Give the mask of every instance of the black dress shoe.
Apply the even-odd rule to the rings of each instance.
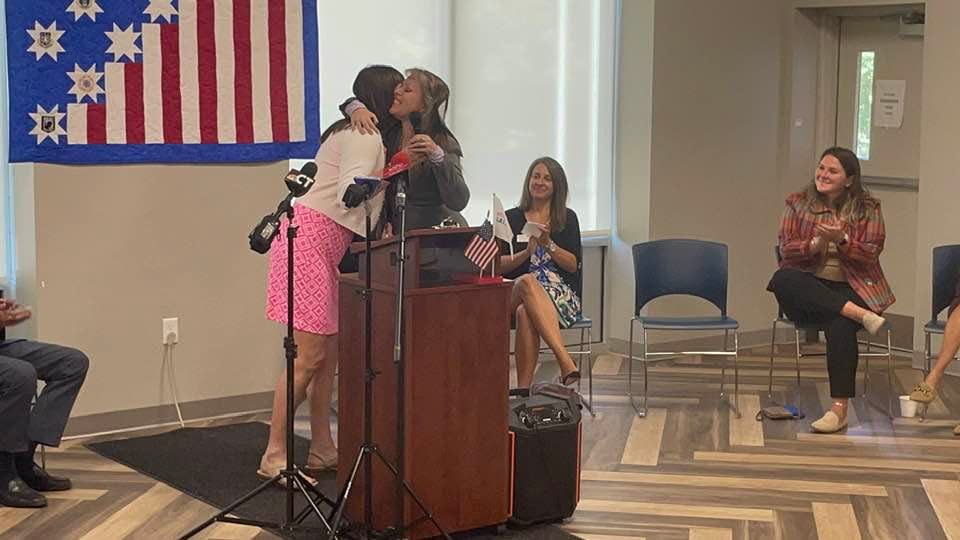
[[[51,475],[45,470],[34,463],[31,471],[27,475],[21,472],[20,476],[27,485],[34,490],[41,492],[64,491],[71,489],[72,485],[70,479]]]
[[[47,498],[33,489],[20,478],[15,478],[8,481],[6,485],[0,488],[0,506],[23,508],[39,508],[47,506]]]

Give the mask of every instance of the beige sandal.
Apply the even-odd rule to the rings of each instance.
[[[937,392],[934,388],[924,381],[920,381],[912,390],[909,396],[910,400],[921,403],[928,404],[935,400]]]
[[[300,469],[309,476],[316,478],[318,475],[328,471],[336,470],[338,463],[338,456],[328,459],[324,458],[318,454],[311,452],[308,457],[308,462],[311,460],[315,460],[319,462],[319,465],[306,465]]]
[[[960,436],[960,425],[959,425],[955,427],[953,431],[954,435],[959,436]]]
[[[811,424],[811,428],[818,433],[835,433],[847,427],[847,420],[846,418],[841,421],[838,415],[833,410],[829,410],[818,420],[812,423]]]

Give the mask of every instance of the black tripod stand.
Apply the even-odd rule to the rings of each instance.
[[[230,504],[220,512],[182,536],[181,540],[190,538],[215,522],[234,523],[290,532],[301,530],[320,533],[333,531],[317,504],[323,503],[333,508],[333,502],[321,494],[294,466],[294,361],[297,355],[297,346],[294,339],[293,312],[294,240],[297,235],[298,227],[294,226],[294,210],[292,204],[287,203],[286,214],[288,220],[287,237],[287,334],[284,341],[286,364],[286,467],[275,476]],[[284,485],[286,492],[286,506],[283,520],[279,522],[271,522],[233,517],[228,515],[235,509],[276,484]],[[306,499],[309,505],[298,514],[294,513],[294,494],[299,491]],[[317,515],[323,527],[303,525],[303,521],[311,514]]]
[[[404,370],[402,360],[403,339],[402,341],[404,265],[406,254],[405,215],[405,184],[401,177],[397,183],[396,205],[400,215],[398,271],[397,312],[395,334],[394,361],[398,377],[397,400],[398,405],[397,458],[397,468],[383,455],[378,445],[372,441],[372,399],[373,383],[379,372],[373,369],[372,358],[372,300],[371,219],[368,199],[363,202],[366,213],[365,274],[364,288],[360,292],[364,302],[364,374],[364,442],[360,447],[349,476],[338,499],[331,524],[330,540],[335,539],[361,463],[364,465],[364,515],[361,536],[368,538],[376,536],[372,523],[372,455],[376,455],[392,474],[397,483],[397,512],[398,526],[382,535],[389,537],[403,537],[405,526],[403,522],[403,497],[404,491],[414,500],[424,515],[444,538],[450,540],[450,536],[439,524],[402,475],[404,439]]]

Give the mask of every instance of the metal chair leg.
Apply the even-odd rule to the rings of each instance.
[[[925,366],[925,370],[922,371],[924,379],[928,376],[931,370],[931,333],[924,331],[925,339],[924,356]],[[918,405],[921,422],[925,421],[928,407],[928,404],[922,403]]]
[[[772,401],[773,400],[772,393],[773,373],[776,338],[777,320],[774,320],[772,324],[769,370],[768,389],[768,399]]]
[[[592,354],[592,328],[588,328],[587,330],[588,356],[587,354],[588,362],[588,396],[591,412],[593,408],[593,384],[592,369],[593,371],[594,358]]]
[[[576,358],[576,369],[582,374],[582,368],[583,346],[584,348],[583,339],[584,331],[585,330],[581,329]],[[577,382],[577,392],[582,394],[582,376]]]
[[[892,355],[892,345],[891,332],[888,328],[887,333],[887,349],[886,353],[887,359],[888,397],[888,415],[891,420],[894,418],[893,401],[893,378]]]
[[[795,334],[795,354],[796,372],[797,386],[799,390],[801,383],[800,360],[802,356],[801,348],[800,333],[799,329],[794,328]]]
[[[648,345],[646,328],[641,323],[641,332],[643,340],[643,355],[642,364],[644,380],[643,383],[643,389],[642,410],[639,414],[640,417],[646,417],[648,410],[648,405],[647,401],[648,397],[648,383],[649,379],[648,366]]]
[[[727,361],[726,356],[721,356],[721,371],[720,394],[721,401],[725,395],[725,373]],[[724,352],[728,351],[728,346],[729,330],[724,330],[724,344],[723,348]]]
[[[870,374],[870,356],[865,356],[865,364],[864,381],[862,397],[866,398],[868,394],[868,390]],[[871,343],[868,338],[866,345],[866,352],[869,353],[871,352]]]
[[[634,359],[633,354],[633,348],[634,326],[635,319],[631,319],[629,326],[628,353],[628,396],[632,405],[636,408],[634,400],[634,395],[632,389],[632,385],[633,363]]]
[[[737,418],[741,418],[742,416],[739,406],[739,374],[738,365],[739,343],[739,330],[734,330],[734,353],[733,357],[734,361],[734,410]]]

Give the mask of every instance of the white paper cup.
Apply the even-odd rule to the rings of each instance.
[[[899,398],[901,415],[902,417],[911,418],[916,416],[918,403],[914,401],[910,400],[909,395],[900,395]]]

